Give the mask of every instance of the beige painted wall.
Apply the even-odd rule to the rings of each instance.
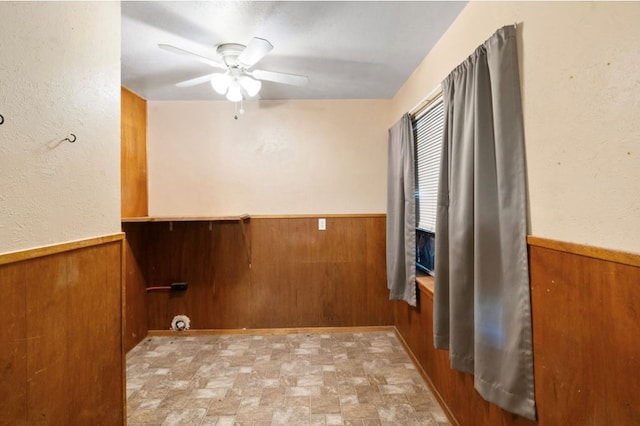
[[[386,174],[387,134],[390,100],[367,100],[333,101],[319,100],[315,101],[263,101],[246,103],[246,114],[234,120],[234,104],[224,101],[200,102],[148,101],[148,139],[149,215],[232,215],[247,213],[254,215],[358,213],[383,213],[386,209]]]
[[[120,8],[119,2],[0,2],[0,111],[6,122],[0,126],[0,253],[8,252],[119,232],[120,198],[119,170],[120,138]],[[78,137],[75,143],[58,143],[71,133]]]
[[[392,101],[391,123],[413,106],[499,27],[517,22],[520,41],[521,82],[522,86],[530,200],[531,234],[542,237],[639,253],[638,239],[640,232],[640,24],[640,3],[578,2],[471,2]]]

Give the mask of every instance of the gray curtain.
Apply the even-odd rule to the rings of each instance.
[[[386,262],[387,268],[387,284],[390,291],[390,300],[403,300],[412,306],[416,306],[415,254],[415,153],[413,131],[409,114],[405,114],[394,126],[389,129],[388,151],[387,220]]]
[[[443,83],[445,118],[437,217],[434,316],[435,347],[449,350],[451,368],[474,374],[474,386],[484,398],[509,411],[530,419],[535,419],[535,411],[530,296],[526,239],[527,225],[525,151],[515,26],[508,26],[499,30],[451,73]]]

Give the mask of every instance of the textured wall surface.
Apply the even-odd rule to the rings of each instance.
[[[118,2],[0,2],[0,112],[6,120],[0,127],[0,253],[13,251],[118,232],[120,211],[120,143],[120,7]],[[77,138],[76,143],[62,142],[72,132]]]
[[[529,186],[531,234],[552,239],[640,253],[636,239],[640,232],[640,151],[638,143],[640,139],[640,81],[637,76],[640,65],[640,2],[471,2],[464,10],[393,100],[391,123],[414,105],[501,26],[518,22],[521,85],[522,89]]]
[[[387,126],[390,100],[363,100],[356,101],[266,101],[245,103],[246,113],[234,121],[234,104],[225,101],[213,102],[148,102],[149,215],[229,215],[240,214],[377,213],[386,212],[386,182]]]

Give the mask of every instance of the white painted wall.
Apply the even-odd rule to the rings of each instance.
[[[120,232],[120,6],[119,2],[0,2],[0,112],[6,120],[0,127],[0,253],[8,252]],[[71,133],[78,137],[75,143],[57,143]]]
[[[392,123],[414,105],[481,44],[499,27],[517,22],[519,26],[521,75],[530,200],[531,234],[535,236],[638,253],[640,249],[640,27],[640,3],[580,2],[471,2],[395,97],[392,104]]]
[[[389,100],[323,101],[266,101],[246,103],[246,114],[234,120],[234,104],[225,101],[197,102],[148,101],[148,142],[149,214],[157,216],[170,215],[235,215],[245,213],[256,215],[356,213],[382,213],[386,211],[386,167]]]

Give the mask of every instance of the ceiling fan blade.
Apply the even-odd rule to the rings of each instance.
[[[244,68],[249,68],[255,64],[273,49],[273,47],[270,42],[265,39],[254,37],[249,43],[238,57],[237,60]]]
[[[276,72],[261,70],[253,70],[251,73],[252,76],[259,80],[263,80],[297,86],[304,86],[309,82],[308,77],[299,75]]]
[[[158,44],[158,47],[166,51],[174,53],[179,55],[188,57],[216,68],[227,69],[226,65],[205,57],[192,52],[190,52],[174,46],[165,44]]]
[[[209,82],[214,75],[218,74],[220,73],[212,73],[206,75],[194,78],[180,82],[176,83],[177,88],[178,87],[190,87],[204,83]]]

